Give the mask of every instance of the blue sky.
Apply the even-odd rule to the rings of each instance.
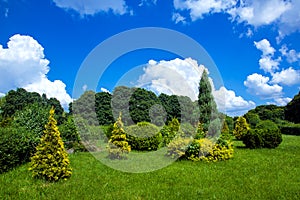
[[[214,93],[217,103],[222,104],[222,97],[226,96],[226,112],[230,115],[239,115],[258,105],[271,103],[284,106],[293,96],[299,92],[300,84],[300,2],[296,0],[285,1],[281,0],[186,0],[115,0],[87,1],[79,0],[0,0],[0,96],[12,89],[23,87],[30,91],[34,91],[58,98],[65,108],[73,98],[73,88],[77,73],[83,61],[98,44],[117,34],[127,30],[146,27],[157,27],[171,29],[187,35],[202,45],[213,60],[220,73],[224,86],[215,85]],[[143,81],[153,81],[147,87],[157,92],[171,92],[165,90],[169,83],[174,89],[177,82],[167,81],[175,77],[167,70],[172,70],[182,74],[185,81],[195,90],[193,83],[197,83],[204,68],[203,63],[195,58],[181,57],[173,53],[152,49],[145,49],[123,55],[112,63],[101,78],[97,90],[107,90],[112,91],[115,85],[125,81],[132,85],[143,85]],[[153,83],[165,85],[165,88],[159,88]],[[82,90],[90,89],[88,84],[82,86]],[[187,75],[192,71],[195,75]],[[127,73],[133,70],[137,73]]]

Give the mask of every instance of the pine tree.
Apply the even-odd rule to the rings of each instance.
[[[233,135],[237,138],[235,139],[241,140],[242,138],[247,132],[250,128],[249,129],[249,125],[244,117],[238,117],[237,121],[236,119],[235,129],[233,131]]]
[[[48,123],[45,126],[44,134],[41,138],[40,143],[36,148],[36,153],[31,157],[31,161],[29,170],[31,170],[33,174],[33,177],[41,178],[50,181],[57,181],[60,179],[65,179],[71,176],[72,170],[70,166],[70,162],[58,129],[56,121],[54,117],[54,113],[55,111],[53,107],[51,107]]]
[[[216,104],[213,97],[212,93],[212,89],[210,84],[206,70],[204,70],[199,84],[199,88],[198,101],[200,116],[199,120],[203,125],[204,131],[207,131],[208,129],[209,124],[212,118],[217,111]]]
[[[108,154],[109,152],[108,158],[113,159],[127,159],[126,154],[130,152],[131,150],[131,148],[127,141],[126,136],[126,134],[123,128],[123,123],[121,117],[122,116],[121,113],[120,113],[117,121],[114,123],[111,138],[109,139],[108,150]]]

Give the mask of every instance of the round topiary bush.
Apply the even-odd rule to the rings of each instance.
[[[264,120],[266,121],[261,121],[255,128],[255,129],[250,130],[242,137],[243,142],[246,146],[247,147],[252,149],[257,148],[274,148],[278,146],[282,141],[282,136],[280,130],[277,125],[273,122],[269,120]]]
[[[132,149],[134,150],[149,151],[156,150],[161,146],[162,140],[162,136],[158,127],[148,122],[140,122],[135,125],[132,125],[126,128],[126,134],[127,140]]]

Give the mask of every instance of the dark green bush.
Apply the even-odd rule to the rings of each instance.
[[[249,148],[253,149],[256,148],[274,148],[278,146],[282,141],[282,136],[280,131],[277,125],[273,122],[269,120],[266,120],[261,122],[257,125],[255,129],[249,130],[242,139],[244,144]]]
[[[33,134],[23,128],[0,128],[0,173],[6,172],[10,169],[28,161],[32,153],[34,152],[35,148],[33,144],[34,142],[32,135]]]
[[[110,138],[111,138],[113,129],[113,124],[109,124],[111,125],[105,125],[101,126],[103,132],[105,136],[104,138],[103,138],[106,143]]]
[[[281,133],[284,134],[291,135],[295,135],[300,136],[300,124],[296,124],[288,123],[290,124],[285,124],[280,127]]]
[[[75,147],[79,144],[80,140],[80,137],[76,126],[74,122],[73,117],[69,116],[67,120],[62,124],[59,126],[59,130],[66,149],[70,149]]]
[[[160,132],[158,127],[153,124],[146,122],[140,122],[135,125],[130,126],[125,129],[127,140],[129,144],[133,150],[142,150],[149,151],[156,150],[161,146],[162,142],[162,136]]]

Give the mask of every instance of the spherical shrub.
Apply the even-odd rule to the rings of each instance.
[[[126,134],[127,140],[132,149],[135,150],[149,151],[156,150],[161,146],[162,140],[162,136],[160,132],[158,127],[148,122],[140,122],[135,125],[132,125],[126,128]]]
[[[282,136],[280,131],[277,125],[273,122],[269,120],[266,120],[261,122],[257,125],[255,129],[249,130],[242,139],[244,144],[249,148],[253,149],[256,148],[274,148],[278,146],[282,141]]]

